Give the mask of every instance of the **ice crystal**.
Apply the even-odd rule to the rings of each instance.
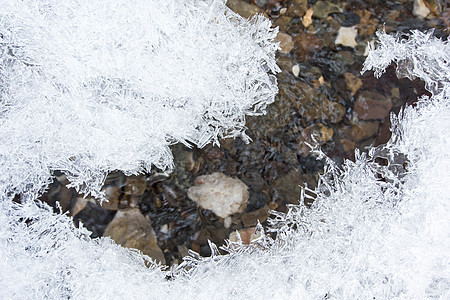
[[[227,136],[248,138],[245,134],[245,116],[264,113],[266,105],[272,102],[277,91],[276,80],[272,74],[278,71],[274,55],[277,45],[272,42],[278,30],[270,28],[270,21],[258,16],[247,22],[229,10],[223,1],[206,0],[182,1],[126,1],[40,0],[36,1],[2,1],[0,8],[0,190],[3,195],[19,193],[34,195],[46,185],[53,170],[61,170],[67,174],[72,185],[97,197],[107,171],[121,170],[128,174],[148,171],[153,165],[161,169],[172,168],[172,157],[168,146],[177,142],[201,146]]]
[[[46,75],[47,65],[52,63],[47,55],[55,45],[40,49],[48,61],[33,60],[34,52],[25,52],[27,41],[32,41],[37,29],[26,26],[28,21],[16,19],[10,14],[2,14],[3,40],[9,29],[22,31],[23,39],[14,41],[18,48],[2,45],[5,58],[9,51],[19,51],[6,66],[9,70],[2,69],[3,95],[2,141],[8,141],[1,153],[2,198],[0,209],[0,298],[16,299],[31,298],[93,298],[179,299],[183,298],[288,299],[448,299],[450,294],[450,229],[448,218],[450,207],[450,117],[448,60],[439,58],[450,53],[448,43],[414,31],[407,41],[380,33],[380,46],[370,53],[364,70],[374,69],[378,74],[392,61],[401,63],[408,60],[408,75],[423,78],[433,96],[421,98],[415,107],[408,107],[397,117],[393,117],[393,137],[387,145],[371,149],[366,153],[356,153],[355,161],[348,161],[340,168],[328,160],[318,188],[304,190],[302,196],[316,199],[312,208],[292,206],[287,214],[277,213],[270,227],[278,233],[275,240],[263,234],[249,245],[229,242],[225,248],[230,254],[220,255],[215,245],[211,244],[213,256],[206,258],[193,254],[176,270],[164,271],[154,265],[146,269],[142,255],[115,245],[108,239],[89,240],[85,231],[73,227],[70,220],[30,201],[20,204],[5,199],[7,194],[26,190],[28,184],[47,181],[49,169],[59,167],[60,160],[49,160],[50,150],[40,145],[49,145],[53,136],[43,134],[43,127],[49,129],[59,142],[75,140],[82,143],[74,145],[52,144],[55,152],[90,147],[94,137],[99,145],[82,154],[66,157],[65,164],[79,167],[85,171],[92,167],[92,174],[99,174],[111,163],[107,157],[100,164],[94,151],[104,151],[105,131],[98,130],[105,121],[101,118],[93,125],[91,116],[77,113],[98,111],[107,115],[91,97],[70,99],[71,110],[65,111],[67,98],[75,89],[79,94],[92,93],[90,87],[105,84],[105,92],[127,90],[122,94],[107,94],[115,101],[104,103],[109,111],[116,111],[115,118],[134,119],[141,111],[133,110],[120,100],[134,93],[145,95],[146,85],[136,83],[134,76],[116,82],[113,75],[88,81],[76,71],[62,86],[58,72]],[[61,13],[71,18],[93,4],[87,2],[71,11],[53,10],[51,5],[41,7],[40,22]],[[207,27],[235,21],[236,16],[228,19],[219,11],[213,10],[206,23],[196,20]],[[73,119],[93,126],[85,131],[69,131],[64,123]],[[159,32],[153,37],[162,43],[179,42],[182,36],[170,40],[171,35]],[[181,7],[194,15],[198,13],[195,7],[209,8],[200,1]],[[135,157],[142,149],[131,143],[127,149],[132,162],[136,162]],[[115,68],[105,63],[86,60],[87,68]],[[52,124],[58,123],[71,138],[63,141]],[[258,27],[233,27],[239,36]],[[112,165],[130,171],[137,166],[133,163],[128,166],[121,157],[123,165]],[[40,37],[47,38],[60,29],[48,28]],[[52,99],[51,112],[44,105],[40,97]],[[28,103],[25,88],[36,98],[36,104]],[[19,2],[17,12],[27,16],[23,2]],[[137,20],[144,11],[133,4]],[[67,71],[54,61],[51,70]],[[179,65],[171,61],[177,57],[167,53],[168,64]],[[174,106],[192,112],[187,103]],[[155,109],[171,109],[166,107],[156,100]],[[179,24],[190,23],[190,18],[179,18]],[[203,34],[195,24],[192,35]],[[96,14],[105,14],[105,7],[100,5]],[[243,79],[254,75],[245,72],[237,77]],[[142,108],[141,96],[136,96],[137,107]],[[186,90],[186,99],[194,99],[190,90]],[[26,168],[31,169],[29,178],[18,177],[28,173]],[[11,81],[10,76],[16,76],[21,84]],[[166,90],[166,101],[170,101],[171,91]],[[117,6],[117,14],[128,11]],[[113,140],[108,146],[119,149]],[[85,105],[92,105],[94,110],[84,109]],[[12,148],[12,155],[5,151],[6,147]],[[265,35],[261,33],[259,40],[266,41]],[[68,42],[51,39],[55,44]],[[181,131],[177,137],[187,140]],[[45,85],[36,91],[38,82]],[[68,169],[75,175],[80,170]],[[166,8],[179,6],[173,2]],[[211,79],[223,82],[227,78]],[[201,129],[194,126],[192,133]],[[31,157],[21,158],[20,153]],[[42,119],[32,119],[37,114]],[[246,64],[237,67],[248,68]]]

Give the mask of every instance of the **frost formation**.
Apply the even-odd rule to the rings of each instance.
[[[449,49],[448,42],[436,39],[429,33],[412,32],[408,41],[380,33],[380,45],[368,56],[364,69],[380,72],[392,61],[397,62],[404,75],[421,77],[430,89],[431,97],[422,97],[415,107],[407,107],[399,117],[393,116],[393,137],[384,147],[370,149],[367,153],[357,153],[355,162],[349,161],[339,168],[329,160],[319,185],[315,190],[304,189],[302,197],[315,197],[314,207],[292,206],[287,214],[276,213],[271,225],[278,235],[274,241],[265,234],[248,246],[237,243],[227,243],[228,255],[219,255],[215,246],[211,245],[213,256],[205,259],[193,254],[176,270],[162,271],[155,266],[148,269],[144,266],[141,255],[115,245],[108,239],[91,240],[83,230],[75,229],[70,220],[30,201],[22,205],[8,200],[0,203],[0,298],[68,298],[81,299],[132,297],[138,299],[230,298],[323,299],[448,299],[450,295],[450,230],[448,218],[450,207],[450,106]],[[24,143],[35,162],[45,156],[45,152],[32,152],[34,144]],[[11,110],[2,113],[9,116],[18,109],[11,104]],[[2,176],[6,176],[3,160],[6,155],[2,153]],[[8,85],[9,93],[18,93],[15,87]],[[73,114],[65,112],[65,118],[75,118]],[[34,126],[51,126],[41,121]],[[1,135],[8,133],[11,138],[15,132],[4,131]],[[19,76],[38,76],[31,73]],[[383,164],[377,163],[380,158],[384,160]],[[16,191],[20,186],[6,191]],[[431,73],[443,69],[439,74]],[[33,176],[26,181],[33,182]]]
[[[82,192],[99,196],[101,186],[108,171],[121,170],[128,174],[149,171],[152,165],[164,170],[172,168],[172,156],[168,146],[177,142],[200,147],[228,136],[248,138],[245,134],[245,116],[262,114],[277,92],[275,76],[268,74],[278,72],[274,54],[278,46],[272,42],[278,31],[270,28],[270,21],[262,17],[246,21],[228,9],[223,1],[206,0],[180,1],[155,0],[150,4],[145,0],[129,1],[40,0],[36,1],[1,1],[0,13],[0,194],[9,196],[20,193],[33,197],[48,184],[52,170],[64,171],[74,187],[80,188]]]

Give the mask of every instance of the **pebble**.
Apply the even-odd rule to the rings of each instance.
[[[247,228],[236,231],[230,233],[229,238],[230,241],[235,243],[239,241],[238,235],[238,233],[243,244],[249,244],[253,241],[261,237],[261,233],[259,232],[256,233],[256,227],[249,227],[251,228]]]
[[[240,213],[245,210],[249,196],[248,188],[240,179],[228,177],[224,173],[216,172],[212,174],[200,176],[195,179],[195,186],[190,187],[187,192],[189,198],[205,209],[209,209],[210,210],[220,217],[225,218],[235,213]]]
[[[300,69],[299,64],[298,66],[297,64],[292,67],[292,72],[294,76],[298,77],[300,72]]]
[[[314,4],[313,9],[313,16],[317,18],[322,19],[330,15],[328,14],[341,12],[342,10],[338,5],[334,4],[329,1],[318,1]]]
[[[158,245],[155,233],[150,223],[137,208],[135,209],[119,210],[112,221],[108,225],[105,230],[103,236],[108,236],[118,244],[124,247],[136,249],[142,251],[143,254],[147,255],[158,262],[165,263],[165,257]]]
[[[338,34],[335,41],[335,44],[341,44],[341,45],[354,48],[358,45],[356,41],[356,37],[358,33],[358,30],[356,25],[349,27],[341,27],[338,32]]]
[[[280,31],[277,35],[277,38],[276,36],[275,41],[280,42],[280,52],[285,54],[289,54],[294,47],[294,42],[292,37],[288,34],[281,32]]]
[[[256,14],[265,12],[257,6],[248,3],[240,0],[228,0],[226,4],[228,7],[236,13],[247,19],[252,17]]]
[[[270,210],[268,206],[265,206],[261,208],[256,210],[249,213],[243,214],[241,218],[243,223],[244,227],[248,227],[255,226],[258,224],[258,220],[261,223],[265,222],[270,215]]]
[[[317,146],[322,145],[328,141],[333,137],[333,129],[327,127],[320,123],[318,124],[314,124],[309,126],[302,131],[297,140],[297,147],[298,153],[303,157],[308,156],[311,152],[311,148],[306,144],[310,144],[312,146]]]
[[[362,86],[363,84],[361,79],[352,73],[347,72],[345,73],[344,74],[344,79],[346,84],[346,88],[349,92],[350,91],[351,96],[354,96],[357,92]]]
[[[374,136],[378,133],[379,125],[380,123],[377,121],[358,121],[353,124],[354,125],[348,126],[343,129],[342,136],[347,138],[352,141],[359,142],[367,139]]]
[[[313,8],[309,8],[306,12],[303,18],[302,23],[305,28],[308,28],[312,23]]]
[[[423,0],[416,0],[414,1],[413,10],[413,14],[418,17],[421,18],[425,18],[430,14],[430,10],[426,5]]]
[[[354,104],[354,111],[357,116],[360,120],[370,120],[383,119],[389,116],[390,111],[392,107],[392,102],[388,99],[382,95],[374,92],[366,91],[362,91],[358,96]]]

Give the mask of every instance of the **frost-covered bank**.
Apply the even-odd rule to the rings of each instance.
[[[450,288],[448,211],[450,168],[449,148],[450,144],[449,69],[448,44],[416,32],[410,42],[398,42],[395,38],[381,35],[382,47],[370,55],[366,65],[368,69],[383,68],[393,60],[406,67],[410,76],[417,76],[426,80],[433,93],[432,99],[422,99],[415,108],[408,108],[400,119],[394,121],[395,128],[393,138],[387,146],[357,157],[355,162],[348,161],[341,171],[330,163],[317,191],[306,191],[307,195],[316,194],[314,208],[295,207],[286,215],[278,215],[272,226],[279,232],[276,242],[263,238],[250,248],[230,244],[232,254],[208,259],[193,259],[185,264],[193,266],[188,273],[176,272],[174,280],[165,280],[167,273],[153,268],[146,269],[139,255],[120,248],[103,239],[92,241],[72,226],[71,221],[63,216],[58,216],[30,202],[20,206],[9,201],[1,201],[0,224],[0,259],[2,298],[44,297],[59,298],[71,296],[75,298],[104,298],[132,296],[137,298],[242,297],[256,298],[272,296],[281,298],[298,297],[318,299],[393,298],[417,298],[448,297]],[[375,163],[375,157],[385,157],[388,166]],[[9,175],[2,160],[2,176]],[[38,152],[36,162],[41,158]]]

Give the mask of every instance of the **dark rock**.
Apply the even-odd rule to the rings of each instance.
[[[354,111],[359,119],[364,120],[369,120],[382,119],[386,118],[389,114],[392,107],[391,101],[380,94],[373,92],[365,91],[360,93],[356,100],[354,104]]]
[[[329,14],[341,12],[342,10],[339,6],[329,1],[318,1],[314,4],[313,9],[313,16],[321,19],[327,17]]]
[[[317,35],[310,33],[302,32],[298,34],[298,35],[294,37],[295,49],[295,55],[299,60],[303,61],[307,59],[309,57],[316,51],[320,50],[322,46],[321,40]]]
[[[312,147],[322,145],[326,142],[332,139],[333,135],[333,129],[327,127],[320,123],[318,124],[314,124],[309,126],[302,131],[297,140],[297,146],[298,154],[304,157],[308,156],[311,152],[311,148],[306,144],[310,144]]]
[[[377,135],[379,127],[379,122],[377,121],[358,121],[360,122],[355,122],[355,124],[348,126],[343,129],[342,136],[352,141],[357,142],[364,140],[365,140],[376,135]]]
[[[243,214],[241,218],[243,223],[244,227],[249,227],[257,225],[258,221],[261,223],[265,222],[270,215],[270,210],[268,206],[266,206],[254,211],[249,213]]]

